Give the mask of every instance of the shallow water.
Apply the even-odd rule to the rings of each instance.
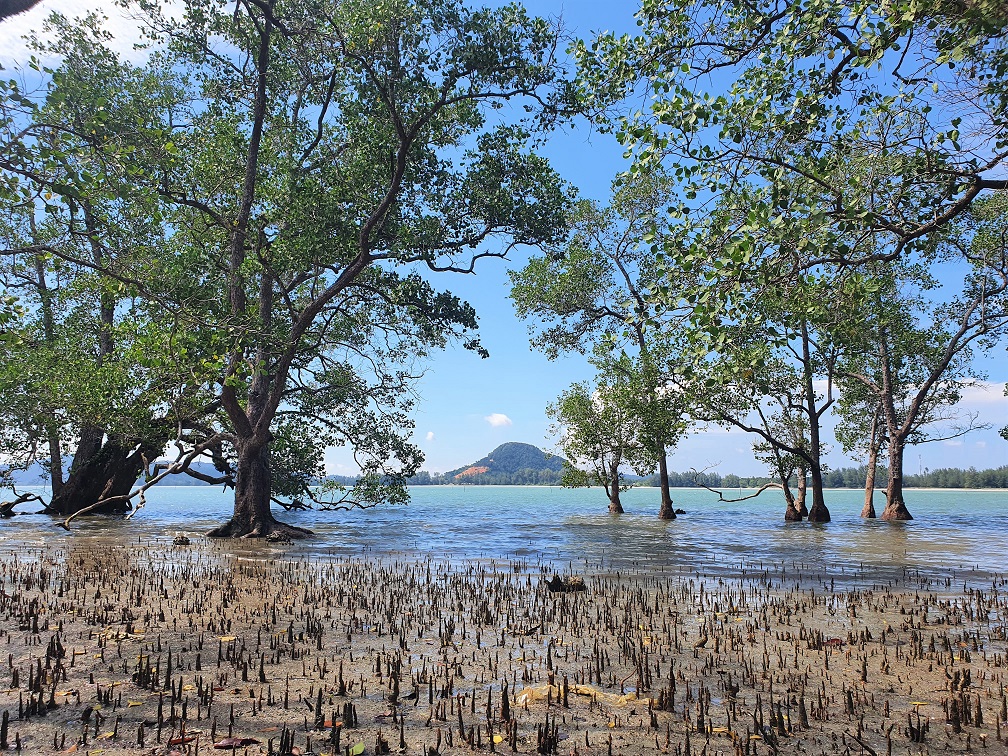
[[[631,570],[715,574],[744,570],[799,571],[813,577],[885,582],[907,578],[909,573],[928,576],[958,571],[964,576],[1003,571],[1008,563],[1008,491],[911,490],[906,497],[915,521],[895,524],[860,519],[863,493],[855,490],[830,490],[826,497],[833,519],[828,525],[784,524],[782,498],[772,492],[742,503],[723,503],[704,489],[673,489],[675,504],[687,511],[673,522],[657,520],[659,493],[655,488],[632,489],[622,496],[626,513],[617,517],[606,512],[607,501],[600,489],[566,489],[554,487],[428,486],[413,488],[411,505],[342,512],[280,512],[281,519],[315,530],[316,537],[294,549],[300,555],[431,557],[437,559],[545,560],[577,570]],[[160,487],[148,492],[148,504],[131,519],[81,518],[67,534],[46,516],[19,516],[0,524],[0,543],[8,547],[85,545],[92,539],[125,543],[168,538],[179,532],[198,536],[226,519],[233,500],[219,489],[207,487]],[[281,552],[260,546],[232,545],[224,548],[245,555]],[[879,494],[875,505],[880,510],[884,501]]]

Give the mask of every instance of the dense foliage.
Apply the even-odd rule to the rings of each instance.
[[[6,212],[59,224],[75,243],[44,245],[49,277],[68,266],[85,274],[97,297],[118,295],[138,304],[132,321],[161,331],[143,337],[141,360],[167,360],[164,391],[136,404],[164,419],[178,459],[163,472],[180,472],[202,456],[212,455],[224,481],[235,487],[235,516],[216,535],[299,534],[272,519],[270,502],[299,507],[311,500],[333,507],[405,501],[404,480],[418,469],[423,457],[410,440],[413,381],[429,352],[457,339],[480,354],[475,311],[449,292],[436,291],[427,274],[471,270],[480,257],[502,255],[513,246],[548,244],[563,231],[568,201],[566,188],[544,160],[529,149],[532,131],[547,126],[564,83],[557,59],[558,28],[516,6],[471,10],[450,2],[239,2],[233,9],[208,0],[191,1],[179,17],[165,14],[154,0],[131,3],[154,47],[147,64],[118,62],[96,24],[80,27],[57,20],[53,50],[64,57],[61,66],[43,72],[39,91],[22,91],[16,80],[4,84],[0,140],[0,186]],[[324,477],[325,448],[349,445],[364,475],[349,492]],[[41,245],[25,235],[8,250],[10,260],[37,258]],[[122,395],[109,385],[103,414],[116,416]],[[487,116],[511,101],[521,105],[514,119]],[[27,320],[39,319],[40,307],[25,299],[18,310]],[[116,221],[123,218],[141,227],[140,235]],[[80,208],[94,207],[94,224]]]
[[[759,486],[782,488],[789,518],[828,522],[824,487],[865,486],[865,516],[873,517],[874,485],[886,483],[884,519],[910,520],[904,485],[1001,485],[1004,470],[904,474],[908,446],[959,437],[984,423],[956,409],[965,390],[981,379],[973,358],[1002,348],[1008,329],[1008,17],[1004,3],[900,0],[641,0],[636,34],[573,42],[576,82],[564,70],[562,29],[515,4],[471,9],[453,0],[236,0],[191,0],[169,12],[156,0],[122,0],[143,26],[147,53],[131,61],[114,54],[99,17],[52,18],[33,45],[40,57],[0,87],[0,482],[15,488],[18,470],[42,469],[52,484],[48,509],[65,517],[142,505],[146,488],[177,472],[235,489],[235,513],[216,536],[299,535],[273,518],[270,506],[335,508],[406,502],[408,483],[603,484],[615,512],[630,474],[657,471],[662,518],[674,518],[670,487],[685,484],[731,489],[757,480],[668,471],[667,454],[691,431],[718,425],[752,434],[754,454],[768,469]],[[424,457],[412,438],[416,381],[431,353],[456,342],[484,357],[473,307],[437,285],[442,272],[472,273],[482,257],[503,257],[520,246],[535,251],[512,275],[511,299],[544,355],[585,354],[596,375],[572,385],[548,408],[562,461],[526,444],[506,444],[482,460],[439,477],[419,471]],[[606,202],[578,198],[535,148],[561,117],[582,116],[625,147],[627,162]],[[836,439],[847,453],[864,455],[864,468],[829,471],[824,433],[829,415],[838,420]],[[325,475],[325,451],[340,446],[351,448],[361,476],[342,480]]]
[[[866,424],[847,423],[844,444],[877,453],[883,442],[888,462],[886,519],[910,519],[902,492],[905,445],[943,435],[923,430],[939,418],[951,422],[949,407],[969,380],[970,351],[994,348],[1007,323],[1004,215],[987,210],[1004,202],[1003,161],[1008,158],[1007,17],[1003,3],[987,0],[969,4],[827,0],[815,3],[726,0],[642,0],[636,35],[604,34],[576,45],[585,100],[601,129],[615,134],[631,163],[618,181],[630,186],[653,174],[675,179],[662,201],[666,225],[644,236],[660,274],[635,317],[654,328],[673,330],[687,343],[680,361],[666,367],[670,383],[693,401],[692,419],[740,428],[757,436],[757,452],[779,479],[808,470],[812,496],[810,519],[826,521],[820,421],[846,390],[849,409],[877,419]],[[955,270],[938,288],[917,273],[939,266]],[[913,305],[914,287],[922,284],[924,304]]]

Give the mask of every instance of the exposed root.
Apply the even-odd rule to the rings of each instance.
[[[235,538],[248,539],[269,538],[273,540],[300,540],[313,536],[313,531],[288,524],[271,518],[267,520],[255,523],[241,522],[233,518],[226,523],[210,531],[207,535],[213,538]]]
[[[888,502],[880,518],[885,521],[908,521],[914,519],[902,500],[895,502]]]
[[[813,504],[813,505],[808,514],[807,518],[809,523],[828,523],[831,519],[830,513],[827,507],[823,505]]]

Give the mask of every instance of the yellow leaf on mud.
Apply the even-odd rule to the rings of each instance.
[[[232,635],[227,635],[229,636],[220,636],[219,639],[222,642],[231,642],[236,640],[236,636]]]
[[[496,733],[493,737],[493,741],[495,744],[499,744],[503,742],[504,739],[502,735]]]

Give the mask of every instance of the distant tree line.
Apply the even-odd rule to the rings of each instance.
[[[946,488],[950,489],[991,488],[1008,488],[1008,465],[996,468],[981,470],[971,467],[967,469],[942,468],[915,475],[904,474],[904,486],[916,488]],[[739,476],[734,474],[700,473],[669,471],[669,486],[674,487],[707,487],[715,489],[756,488],[780,481],[764,476]],[[823,472],[823,482],[825,488],[840,488],[863,489],[866,484],[868,468],[862,465],[854,467],[845,467]],[[880,465],[876,467],[875,481],[877,486],[885,486],[887,478],[885,466]],[[660,477],[656,474],[640,480],[637,485],[658,487]]]
[[[459,479],[447,474],[422,470],[406,480],[409,486],[439,485],[562,485],[562,473],[550,470],[527,468],[512,473],[496,472],[465,476]],[[951,489],[990,488],[1000,489],[1008,488],[1008,464],[997,468],[981,470],[972,467],[967,469],[942,468],[915,475],[905,475],[905,486],[915,488],[946,488]],[[780,481],[764,476],[741,476],[734,474],[721,475],[715,472],[696,473],[692,471],[677,472],[669,469],[668,476],[669,486],[673,488],[707,487],[714,489],[757,488]],[[863,489],[866,484],[867,467],[863,465],[836,469],[824,472],[824,483],[827,488]],[[631,485],[642,487],[658,487],[660,483],[658,473],[635,480],[628,475]],[[880,464],[876,469],[875,481],[878,486],[884,487],[886,482],[886,468]],[[345,476],[332,476],[332,480],[341,485],[353,485],[357,479]]]
[[[415,475],[407,479],[407,486],[460,484],[465,485],[561,485],[562,472],[548,469],[523,468],[513,472],[490,472],[479,474],[468,475],[458,478],[445,474],[437,473],[432,473],[422,470]]]

